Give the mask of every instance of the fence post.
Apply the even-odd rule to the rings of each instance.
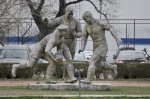
[[[135,47],[135,18],[134,20],[134,49]]]
[[[127,49],[127,45],[128,41],[127,43],[128,37],[127,26],[127,22],[126,25],[126,51]]]

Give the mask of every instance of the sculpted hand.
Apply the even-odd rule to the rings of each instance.
[[[59,50],[55,53],[54,57],[56,57],[53,59],[57,62],[61,62],[63,59],[63,55],[61,50]]]
[[[73,35],[75,38],[79,38],[80,37],[77,33],[73,33]]]
[[[75,33],[72,34],[74,35],[72,36],[77,37],[77,34]]]
[[[73,36],[76,38],[80,38],[82,35],[82,33],[80,32],[76,33],[73,33]]]
[[[78,52],[79,54],[85,50],[79,50]]]
[[[56,59],[52,59],[57,63],[61,61],[59,61],[55,58]]]
[[[124,42],[120,39],[118,39],[117,41],[117,45],[118,47]]]

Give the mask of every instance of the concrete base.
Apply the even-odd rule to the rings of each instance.
[[[29,84],[29,88],[31,89],[38,90],[38,89],[45,90],[79,90],[79,84],[77,83],[73,84],[65,83],[52,84],[48,84],[43,83],[39,84]],[[111,90],[111,84],[107,83],[103,84],[102,83],[98,84],[82,84],[81,82],[80,86],[80,90],[101,90],[106,91]]]

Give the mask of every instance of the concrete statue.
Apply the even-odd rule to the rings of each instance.
[[[44,53],[45,55],[46,60],[50,63],[48,67],[52,67],[56,68],[54,67],[55,63],[60,61],[60,57],[62,52],[67,61],[67,66],[69,69],[72,65],[73,66],[70,61],[71,60],[72,62],[72,58],[71,55],[69,51],[65,51],[67,50],[68,50],[68,49],[64,43],[64,36],[68,34],[69,30],[69,27],[65,25],[61,24],[63,25],[58,26],[55,31],[51,34],[50,34],[45,37],[31,49],[30,50],[30,61],[27,63],[13,64],[12,69],[12,76],[15,77],[16,77],[16,75],[17,69],[24,68],[32,67],[35,62],[39,59],[40,55]],[[69,78],[71,82],[73,82],[77,80],[74,76],[74,72],[70,70],[71,71],[68,71]],[[54,70],[55,69],[51,68],[54,69],[50,71],[47,71],[46,78],[49,80],[53,83],[56,83],[56,81],[53,81],[49,79],[51,79],[53,75],[50,74],[48,73],[52,73],[53,74]],[[58,50],[57,53],[58,54],[60,55],[54,55],[51,50],[55,47],[56,45]],[[59,57],[55,57],[55,56],[59,56]],[[51,66],[52,65],[54,66]]]
[[[65,13],[64,15],[59,17],[52,20],[49,20],[48,27],[50,28],[58,25],[63,24],[67,25],[69,27],[69,31],[67,35],[64,36],[64,42],[67,48],[66,53],[67,51],[71,53],[71,55],[67,57],[72,57],[69,59],[73,59],[69,61],[71,62],[73,62],[74,57],[75,55],[76,39],[78,37],[80,37],[80,32],[82,31],[81,29],[81,25],[79,21],[73,17],[74,11],[74,9],[72,7],[68,6],[67,8],[66,6]],[[68,76],[66,72],[69,71],[74,71],[74,67],[73,65],[68,67],[67,68],[67,63],[64,68],[66,69],[64,69],[63,78],[66,79],[67,79],[67,75]],[[49,69],[46,71],[51,71],[52,68],[52,70],[55,68],[49,66],[47,69]],[[53,73],[49,73],[52,75],[53,75]],[[70,63],[72,64],[74,63]]]
[[[49,20],[48,27],[51,27],[56,26],[62,24],[64,24],[68,26],[69,28],[68,36],[67,34],[66,37],[64,37],[66,45],[68,46],[71,52],[72,57],[73,59],[75,54],[75,50],[76,44],[75,46],[76,41],[75,43],[75,38],[78,37],[78,33],[82,31],[80,22],[76,19],[73,17],[74,9],[72,7],[68,6],[67,8],[66,6],[65,13],[63,16],[56,18],[52,20]]]
[[[112,26],[109,24],[101,20],[98,20],[93,17],[91,12],[90,11],[86,11],[83,15],[82,17],[83,19],[86,23],[83,30],[83,35],[81,39],[81,50],[80,48],[79,53],[84,51],[87,41],[88,36],[92,36],[91,37],[93,41],[93,53],[89,62],[89,65],[87,73],[87,77],[86,79],[81,81],[81,83],[90,84],[91,84],[93,77],[95,73],[95,68],[98,67],[105,69],[108,69],[112,71],[115,77],[117,74],[117,65],[112,65],[106,62],[105,60],[106,54],[108,50],[108,47],[106,39],[105,32],[106,30],[109,31],[116,41],[118,46],[119,46],[119,45],[122,41],[115,33]]]
[[[52,20],[48,20],[47,27],[49,28],[53,27],[58,26],[61,24],[63,24],[69,27],[69,32],[68,32],[64,35],[63,36],[64,38],[62,42],[63,42],[63,53],[66,60],[67,61],[65,65],[65,69],[64,73],[65,75],[63,76],[67,76],[69,77],[69,81],[67,82],[71,83],[70,82],[72,83],[78,80],[71,74],[74,74],[74,72],[73,59],[75,54],[76,40],[77,37],[80,37],[81,27],[80,23],[77,19],[73,18],[73,8],[68,6],[65,10],[65,14],[63,16],[56,18]],[[52,53],[46,53],[46,54],[45,58],[49,61],[50,65],[49,63],[46,73],[46,77],[48,80],[48,82],[55,83],[54,79],[53,81],[52,78],[54,73],[56,66],[55,68],[55,63],[57,60],[52,59],[52,60],[47,57],[47,56]],[[36,60],[36,59],[39,55],[38,54],[40,53],[37,53],[35,58],[33,58],[32,58],[31,62],[29,62],[27,66],[23,65],[26,63],[22,64],[18,64],[20,65],[15,64],[13,65],[12,74],[15,78],[16,74],[16,72],[15,74],[17,68],[31,67]],[[46,45],[48,46],[50,45],[46,44],[45,47],[40,47],[39,50],[43,50],[45,49],[46,51]],[[41,44],[41,42],[48,43],[48,40],[44,40],[45,38],[40,41]],[[42,46],[39,43],[35,45],[36,51],[39,45]],[[60,48],[58,47],[57,48],[59,53]],[[52,34],[54,34],[53,32]],[[32,52],[34,52],[33,50]],[[33,56],[32,54],[31,56]],[[53,58],[52,56],[51,58]]]

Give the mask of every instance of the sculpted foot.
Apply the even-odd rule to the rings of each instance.
[[[113,75],[114,79],[117,75],[118,74],[117,69],[117,65],[113,65],[113,71],[112,69]]]
[[[90,80],[86,79],[85,80],[81,80],[81,83],[86,84],[91,84],[92,82]]]
[[[16,70],[17,64],[13,64],[11,74],[13,75],[11,76],[15,78],[16,76]]]
[[[48,80],[44,83],[49,84],[56,84],[58,82],[54,80]]]
[[[65,83],[73,83],[77,82],[77,79],[75,78],[72,80],[65,81]]]

